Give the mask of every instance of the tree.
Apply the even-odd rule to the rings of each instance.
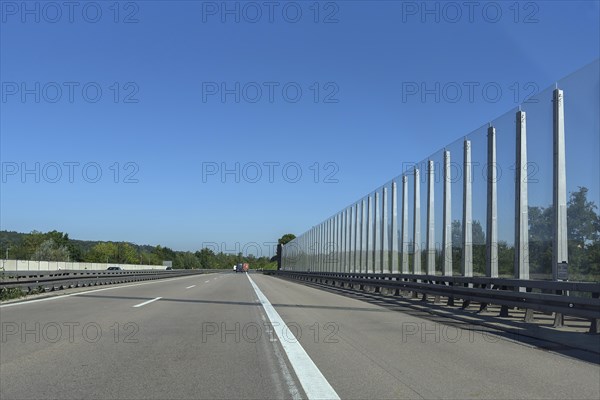
[[[116,244],[116,262],[124,264],[139,264],[139,258],[136,250],[128,243],[121,242]]]
[[[55,243],[53,239],[47,239],[39,245],[32,256],[32,260],[39,261],[69,261],[69,251],[65,245],[59,245]]]
[[[582,246],[598,241],[600,237],[600,217],[596,214],[597,206],[592,202],[587,200],[588,189],[585,187],[579,187],[579,190],[570,194],[567,213],[568,217],[568,235],[569,239]]]
[[[159,245],[158,245],[153,249],[152,253],[156,255],[161,261],[159,262],[166,261],[173,261],[175,258],[175,252],[171,249],[167,247],[163,247]]]
[[[176,252],[175,259],[173,265],[175,268],[188,269],[193,269],[200,268],[200,261],[193,253],[189,252]]]
[[[582,274],[581,279],[597,279],[600,272],[600,254],[599,250],[600,232],[600,218],[596,212],[597,208],[594,202],[587,200],[588,189],[580,186],[577,191],[571,193],[567,206],[567,219],[569,263],[570,272]],[[529,258],[532,271],[550,273],[552,268],[553,225],[554,209],[551,205],[545,208],[537,206],[529,207]]]
[[[293,234],[289,233],[288,234],[284,234],[279,240],[278,238],[278,244],[280,244],[284,245],[291,241],[295,239],[297,237]]]
[[[481,224],[479,220],[473,220],[471,229],[472,235],[473,262],[474,272],[483,273],[485,269],[486,246],[485,235]],[[460,274],[463,249],[463,234],[461,221],[457,220],[453,220],[451,226],[452,248],[453,271]]]
[[[86,256],[86,261],[90,262],[103,263],[114,262],[116,261],[117,247],[114,243],[110,242],[100,242],[93,246]]]
[[[597,280],[600,273],[600,216],[596,213],[597,207],[593,202],[587,200],[588,188],[579,186],[579,190],[570,194],[567,211],[568,239],[569,263],[571,271],[584,275],[583,278],[587,278],[594,279],[589,275],[595,275]]]
[[[528,243],[529,257],[529,263],[531,272],[544,273],[551,273],[552,251],[552,227],[553,209],[551,206],[546,208],[535,206],[528,206],[528,213],[529,237]]]
[[[204,248],[199,251],[196,252],[195,255],[199,260],[200,266],[200,268],[204,269],[208,269],[215,268],[216,257],[214,252],[210,249],[206,248]]]
[[[281,238],[278,239],[278,245],[276,251],[276,257],[278,268],[279,269],[281,269],[281,256],[282,246],[288,243],[296,238],[297,237],[293,234],[289,233],[288,234],[284,234]]]

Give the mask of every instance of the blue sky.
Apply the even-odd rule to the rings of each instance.
[[[221,2],[176,1],[82,2],[71,11],[61,3],[23,2],[1,1],[0,53],[1,109],[0,113],[2,177],[0,199],[1,229],[22,231],[58,229],[77,239],[130,241],[140,244],[162,244],[178,250],[197,250],[210,241],[230,251],[257,242],[266,254],[268,245],[286,232],[300,234],[402,172],[402,163],[417,162],[517,106],[528,93],[535,93],[600,57],[600,5],[599,1],[482,2],[470,10],[459,3],[431,2],[405,2],[398,1],[274,2],[272,12],[261,2],[227,2],[224,10]],[[222,166],[233,171],[239,162],[239,182],[233,172],[221,177]],[[434,90],[441,89],[422,98],[422,86]],[[24,167],[38,172],[22,175]],[[469,99],[468,86],[475,88]]]

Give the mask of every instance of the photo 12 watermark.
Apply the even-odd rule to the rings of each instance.
[[[139,342],[138,334],[140,330],[139,325],[133,322],[128,322],[124,323],[116,322],[109,324],[102,324],[95,322],[83,322],[65,322],[2,322],[0,325],[0,343],[7,343],[13,341],[18,341],[21,343],[55,343],[63,341],[70,343],[97,343],[104,339],[104,341],[115,343],[125,343],[134,344]]]
[[[482,23],[495,24],[506,21],[516,24],[536,24],[540,22],[540,8],[538,2],[526,1],[443,1],[401,1],[401,23],[443,23],[447,24],[466,23]]]
[[[340,181],[336,176],[340,170],[339,165],[335,162],[330,161],[321,163],[317,162],[307,164],[291,161],[284,162],[274,161],[269,161],[259,162],[253,161],[244,163],[236,162],[232,163],[211,161],[209,162],[202,162],[202,183],[214,182],[227,183],[248,183],[252,184],[261,183],[267,183],[271,184],[280,182],[294,184],[303,181],[315,183],[332,184],[336,184]]]
[[[252,256],[259,258],[260,257],[271,257],[276,254],[278,242],[265,242],[261,243],[255,242],[236,242],[232,243],[222,242],[202,242],[201,247],[203,249],[210,249],[213,253],[234,254],[236,255],[241,254],[245,257]]]
[[[467,343],[498,343],[502,338],[490,332],[490,330],[482,326],[469,324],[464,326],[458,326],[443,324],[435,322],[403,322],[399,331],[402,344],[408,343],[414,341],[421,343],[433,344],[466,342]]]
[[[140,22],[140,2],[128,1],[0,1],[1,20],[3,24],[12,24],[16,23],[27,24],[56,24],[60,23],[75,24],[95,24],[106,21],[116,24],[136,24]]]
[[[316,322],[310,325],[304,325],[291,321],[281,327],[281,336],[277,335],[276,330],[281,325],[277,322],[265,322],[261,323],[253,322],[248,323],[232,322],[203,322],[201,328],[201,341],[203,344],[210,343],[229,343],[233,344],[242,343],[256,343],[261,340],[265,339],[271,342],[275,342],[279,340],[288,343],[298,343],[303,337],[307,340],[311,340],[315,343],[335,344],[339,343],[339,324],[334,322],[328,322],[322,323]]]
[[[203,81],[202,86],[202,103],[247,103],[251,104],[258,103],[297,103],[305,101],[321,104],[335,104],[340,102],[339,96],[340,88],[335,81],[302,83],[294,81],[283,82],[279,81],[250,81],[246,82],[234,81]]]
[[[496,82],[490,81],[486,82],[470,81],[460,82],[456,81],[444,82],[437,81],[433,82],[417,81],[403,81],[401,84],[401,99],[402,103],[467,103],[471,104],[476,102],[497,103],[507,97],[516,104],[529,103],[537,103],[539,100],[534,97],[539,93],[539,87],[537,83],[529,81],[524,83],[514,82],[506,85]]]
[[[340,22],[340,6],[338,2],[328,1],[203,1],[201,7],[202,23],[242,24],[256,24],[260,23],[277,24],[297,24],[304,21],[311,22],[315,24],[336,24]]]
[[[48,82],[32,81],[34,82],[16,81],[3,81],[1,84],[0,96],[2,103],[48,103],[52,104],[57,103],[91,103],[108,102],[130,104],[140,103],[139,94],[140,88],[136,82],[117,82],[103,83],[92,81],[83,82],[79,81]]]
[[[461,161],[449,161],[449,170],[448,181],[453,184],[463,182],[464,176],[469,176],[471,184],[476,181],[486,183],[488,182],[497,183],[505,179],[515,179],[516,165],[514,164],[492,163],[473,161],[469,163],[470,174],[465,175],[465,164]],[[406,162],[402,162],[402,174],[409,177],[414,177],[415,170],[419,170],[419,182],[422,184],[427,184],[429,167],[422,163]],[[537,162],[529,161],[523,166],[522,175],[522,181],[529,184],[536,184],[540,182],[540,168]],[[439,161],[433,161],[433,168],[434,175],[433,182],[439,183],[444,181],[444,163]]]
[[[59,162],[55,161],[45,162],[21,162],[7,161],[1,163],[1,183],[19,183],[23,184],[34,183],[48,183],[52,184],[61,183],[67,183],[72,184],[78,182],[94,184],[102,181],[115,183],[134,184],[140,183],[136,176],[140,170],[139,165],[135,162],[128,161],[123,163],[115,162],[108,164],[103,164],[93,161],[82,162],[76,161],[69,161]]]

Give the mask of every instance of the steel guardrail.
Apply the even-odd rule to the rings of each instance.
[[[413,292],[413,296],[420,295],[444,296],[448,298],[448,303],[453,304],[454,300],[461,300],[467,304],[471,301],[481,303],[483,307],[492,304],[504,307],[501,315],[507,313],[507,308],[519,308],[547,313],[554,313],[588,319],[591,321],[590,332],[598,333],[600,325],[600,283],[590,282],[546,281],[480,277],[472,277],[402,274],[328,273],[293,271],[273,271],[269,274],[305,281],[309,280],[329,284],[347,284],[361,288],[372,287],[376,289],[385,288]]]
[[[28,294],[39,290],[50,291],[72,288],[122,283],[169,278],[227,271],[218,269],[182,269],[180,270],[147,270],[129,271],[125,270],[119,271],[109,270],[95,271],[82,271],[78,270],[66,271],[7,271],[0,274],[0,289],[16,288],[20,288]]]

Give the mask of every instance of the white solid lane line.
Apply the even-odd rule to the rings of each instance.
[[[147,301],[133,306],[135,308],[143,306],[158,300],[162,298],[163,297],[158,297]]]
[[[193,285],[186,287],[186,289],[189,289],[194,287],[197,285]]]
[[[246,274],[270,321],[288,358],[301,384],[308,399],[329,399],[334,400],[341,399],[306,352],[266,297],[251,278],[249,274]]]

